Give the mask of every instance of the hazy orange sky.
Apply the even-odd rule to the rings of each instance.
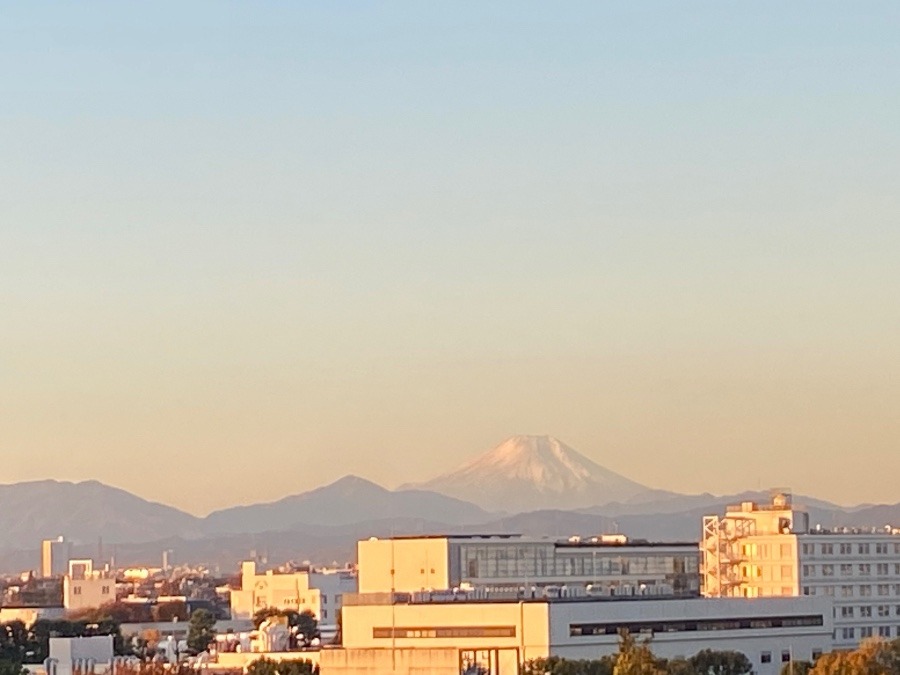
[[[655,5],[651,8],[536,4],[322,8],[300,4],[266,9],[199,1],[139,7],[87,3],[46,12],[24,3],[0,27],[0,482],[97,479],[199,514],[227,505],[276,499],[354,473],[389,486],[430,477],[516,433],[553,434],[599,463],[655,488],[722,493],[780,485],[842,503],[898,502],[900,465],[900,161],[900,11],[895,4],[790,6]]]

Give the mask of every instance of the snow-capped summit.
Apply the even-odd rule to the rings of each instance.
[[[650,489],[597,464],[557,439],[549,436],[514,436],[487,452],[468,461],[455,470],[416,486],[422,489],[431,490],[478,504],[482,508],[514,512],[549,508],[568,509],[585,507],[629,499]]]

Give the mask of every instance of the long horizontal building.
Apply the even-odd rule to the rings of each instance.
[[[516,535],[441,536],[376,538],[358,542],[359,593],[414,592],[452,589],[469,592],[473,596],[498,598],[507,597],[657,595],[693,597],[699,596],[699,551],[696,543],[653,543],[627,540],[621,536],[568,539],[563,541],[529,538]]]
[[[346,596],[343,611],[343,655],[323,653],[323,673],[341,673],[334,660],[382,659],[381,667],[387,671],[387,660],[401,654],[408,660],[412,652],[436,661],[416,665],[432,672],[464,672],[466,667],[478,664],[489,673],[514,675],[527,660],[551,656],[575,659],[594,659],[617,652],[620,629],[652,639],[651,648],[658,657],[688,657],[703,649],[738,649],[750,659],[758,675],[777,675],[785,662],[795,659],[812,660],[832,648],[831,604],[826,598],[777,598],[752,601],[637,597],[487,601],[414,601],[384,596],[377,602],[365,596]]]
[[[366,540],[358,543],[360,594],[345,594],[342,612],[342,647],[320,652],[322,675],[345,675],[362,672],[432,673],[438,675],[464,672],[515,675],[528,660],[556,656],[572,659],[594,659],[617,652],[620,630],[652,639],[651,648],[660,658],[689,657],[705,648],[736,650],[747,655],[759,675],[777,675],[786,661],[814,659],[832,648],[833,632],[832,602],[828,597],[745,599],[711,599],[698,596],[698,548],[696,544],[629,542],[621,538],[557,541],[498,535],[476,536],[432,536]]]

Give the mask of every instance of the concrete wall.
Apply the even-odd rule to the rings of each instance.
[[[244,669],[255,661],[263,658],[275,661],[292,660],[305,660],[316,664],[320,663],[320,651],[292,651],[290,652],[269,652],[219,653],[215,658],[214,662],[217,667],[223,669]]]
[[[68,610],[73,610],[98,607],[116,601],[116,583],[115,579],[99,577],[80,579],[73,579],[67,575],[63,579],[63,605]]]
[[[447,538],[422,538],[418,539],[371,539],[358,541],[359,593],[412,592],[435,589],[441,590],[451,588],[453,584],[449,574],[449,543]],[[391,569],[395,572],[392,578]]]
[[[459,675],[459,651],[454,648],[433,648],[429,649],[362,649],[348,650],[344,649],[322,650],[320,658],[320,667],[322,675],[370,675],[389,673],[400,675]],[[515,675],[516,671],[512,670],[507,675]]]
[[[49,638],[49,656],[56,661],[56,669],[57,675],[73,675],[75,665],[80,662],[91,661],[95,667],[95,672],[106,672],[113,660],[113,636],[96,636],[92,637],[70,638]]]

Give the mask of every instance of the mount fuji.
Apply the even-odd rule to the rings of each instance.
[[[666,494],[633,481],[599,465],[557,439],[549,436],[514,436],[481,455],[466,462],[456,469],[425,482],[403,487],[432,491],[474,503],[487,510],[514,512],[532,511],[540,509],[578,509],[610,503],[654,498]]]

